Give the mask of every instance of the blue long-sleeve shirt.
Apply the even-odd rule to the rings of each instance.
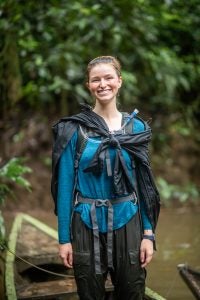
[[[90,213],[91,204],[78,203],[73,209],[73,202],[72,196],[75,176],[74,163],[76,150],[77,132],[75,133],[67,146],[63,152],[59,162],[58,185],[58,194],[57,198],[58,210],[58,222],[59,244],[70,242],[70,229],[72,209],[80,213],[82,221],[90,228],[92,228]],[[110,199],[115,198],[113,191],[112,178],[107,175],[106,165],[101,175],[96,176],[90,172],[84,172],[84,170],[88,165],[95,153],[101,140],[97,137],[92,137],[87,140],[86,146],[82,154],[79,164],[77,185],[76,190],[84,197],[95,199]],[[113,212],[114,216],[113,221],[113,230],[117,229],[123,226],[135,215],[138,210],[138,205],[131,202],[126,202],[118,203],[113,205]],[[96,207],[97,220],[100,232],[107,232],[107,218],[108,208],[104,206]],[[121,149],[131,178],[135,181],[133,174],[133,167],[131,158],[125,149]],[[141,200],[141,214],[144,229],[152,229],[151,225],[146,213],[143,201]],[[134,132],[137,133],[144,130],[144,125],[139,119],[134,119]],[[113,169],[116,150],[110,146],[109,150],[112,168]]]

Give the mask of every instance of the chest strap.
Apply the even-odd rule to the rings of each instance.
[[[94,244],[94,249],[95,269],[95,273],[98,274],[102,274],[101,270],[100,253],[99,235],[99,231],[96,213],[96,207],[99,207],[104,206],[108,207],[108,221],[107,242],[107,252],[108,264],[108,268],[113,269],[113,259],[112,255],[113,245],[113,205],[116,204],[125,202],[129,201],[133,201],[135,205],[137,202],[137,197],[135,193],[126,196],[113,199],[95,199],[83,197],[79,194],[77,194],[76,202],[81,203],[87,204],[91,204],[90,215],[91,215],[92,225]]]

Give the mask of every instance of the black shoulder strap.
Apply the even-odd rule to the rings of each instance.
[[[78,173],[78,169],[81,156],[85,148],[87,141],[87,140],[84,135],[82,131],[81,133],[81,125],[79,125],[77,133],[76,153],[75,158],[74,166],[75,170],[75,174],[73,190],[73,198],[75,202],[75,195],[77,183]]]
[[[77,135],[76,153],[77,159],[79,160],[85,148],[87,141],[87,140],[82,131],[81,126],[82,125],[79,125]]]

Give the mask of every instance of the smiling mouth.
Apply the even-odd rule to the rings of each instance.
[[[111,90],[109,89],[105,89],[107,90],[100,90],[96,92],[99,94],[109,93]]]

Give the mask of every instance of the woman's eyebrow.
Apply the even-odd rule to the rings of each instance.
[[[103,77],[112,76],[112,74],[108,73],[109,74],[105,74],[102,76],[97,75],[91,76],[91,79],[100,78],[98,77]]]

